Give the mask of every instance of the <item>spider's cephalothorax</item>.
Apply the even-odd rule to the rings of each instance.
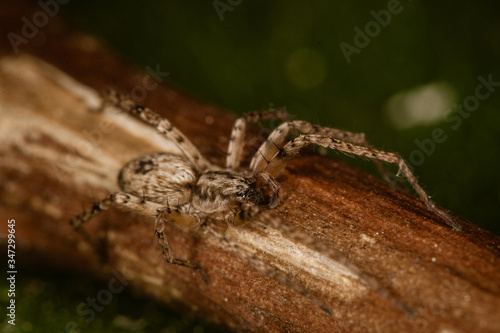
[[[275,178],[299,152],[303,147],[314,144],[350,155],[356,155],[374,160],[385,174],[380,162],[395,164],[399,167],[399,173],[405,177],[429,209],[456,230],[461,230],[461,226],[446,212],[435,206],[419,184],[402,158],[397,154],[372,149],[365,140],[364,135],[313,125],[304,121],[290,121],[285,111],[280,109],[261,112],[252,112],[240,118],[235,123],[230,137],[225,169],[213,165],[204,158],[186,136],[185,136],[167,120],[146,107],[139,106],[131,100],[111,90],[107,96],[103,105],[111,104],[126,112],[133,114],[155,127],[161,133],[174,142],[182,152],[184,156],[178,156],[166,153],[151,153],[133,160],[124,166],[119,175],[118,180],[122,192],[117,192],[98,202],[71,220],[72,226],[88,238],[81,225],[112,205],[156,218],[155,230],[165,261],[174,264],[190,267],[199,271],[206,282],[208,278],[197,264],[174,257],[164,230],[165,223],[181,226],[195,227],[206,222],[230,222],[236,220],[249,220],[259,214],[259,207],[274,208],[279,204],[279,186]],[[240,163],[243,150],[246,124],[271,119],[279,119],[285,121],[272,132],[253,157],[248,170],[240,171]],[[292,140],[286,141],[289,134],[296,134]],[[297,131],[305,134],[297,136]]]
[[[210,171],[200,172],[196,166],[182,157],[167,153],[151,153],[131,161],[122,168],[118,178],[120,188],[125,192],[168,207],[180,207],[188,203],[191,212],[206,215],[238,210],[253,205],[276,205],[264,197],[265,191],[261,191],[259,187],[262,182],[258,182],[262,174],[240,173],[233,171]],[[275,184],[274,188],[278,188],[277,183],[269,177],[269,181]],[[271,197],[277,197],[277,194]]]

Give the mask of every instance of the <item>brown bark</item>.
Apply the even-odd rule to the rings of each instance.
[[[98,92],[112,86],[126,93],[143,86],[148,73],[134,69],[109,52],[93,38],[72,29],[57,16],[21,49],[30,54],[13,54],[11,44],[5,38],[0,45],[0,173],[1,221],[15,218],[19,261],[36,267],[40,262],[64,270],[83,272],[108,280],[111,268],[118,271],[128,280],[130,289],[170,305],[181,305],[193,313],[232,328],[246,327],[254,331],[348,332],[389,331],[494,332],[500,328],[500,238],[460,219],[464,232],[453,231],[434,216],[413,196],[391,188],[382,181],[337,161],[314,154],[305,154],[295,161],[278,180],[282,186],[282,202],[275,212],[288,224],[318,239],[348,260],[334,260],[291,241],[277,230],[255,230],[250,227],[230,228],[223,237],[241,245],[236,251],[207,234],[197,235],[172,229],[168,233],[177,256],[200,263],[212,280],[208,286],[193,271],[163,263],[152,233],[152,219],[112,209],[88,223],[88,231],[103,243],[101,257],[69,227],[68,220],[95,200],[117,190],[116,176],[121,166],[130,159],[152,151],[175,151],[175,147],[152,129],[129,116],[115,113],[96,114],[87,110],[99,103]],[[221,164],[234,117],[162,84],[147,93],[145,104],[167,117],[187,135],[212,162]],[[301,285],[334,312],[330,316],[288,285],[263,274],[246,262],[245,258],[257,258],[273,267],[295,285]],[[38,9],[3,2],[0,6],[1,33],[4,37],[10,31],[21,35],[22,17]],[[398,302],[410,308],[404,312]],[[6,232],[6,223],[2,223],[1,232]]]

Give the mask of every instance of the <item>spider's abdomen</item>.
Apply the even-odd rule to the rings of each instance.
[[[119,185],[124,192],[129,193],[146,200],[162,204],[168,204],[174,207],[185,203],[191,200],[194,187],[198,179],[198,171],[190,162],[183,158],[178,156],[166,153],[151,153],[138,158],[131,161],[124,166],[120,172],[118,179]]]

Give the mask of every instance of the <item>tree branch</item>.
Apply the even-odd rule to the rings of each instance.
[[[153,236],[152,219],[111,209],[86,225],[91,235],[102,242],[103,253],[99,254],[69,227],[68,221],[90,203],[118,190],[116,178],[121,167],[132,158],[154,151],[178,152],[175,147],[153,129],[130,116],[113,112],[93,113],[88,110],[100,104],[99,91],[111,86],[130,94],[146,91],[145,104],[167,117],[187,135],[214,164],[224,160],[233,117],[164,85],[149,89],[155,81],[147,72],[136,71],[103,48],[95,39],[71,29],[56,17],[44,31],[45,46],[39,47],[37,37],[25,46],[30,55],[9,55],[10,44],[4,40],[0,46],[0,156],[1,200],[0,215],[3,221],[13,218],[17,221],[16,237],[22,256],[19,261],[36,265],[41,260],[57,268],[91,274],[105,279],[113,268],[125,277],[132,289],[166,304],[181,304],[194,313],[232,328],[245,327],[255,331],[336,331],[340,332],[389,331],[416,331],[490,332],[500,328],[500,241],[498,237],[463,220],[464,232],[453,231],[434,216],[414,196],[392,189],[380,180],[329,158],[308,153],[296,160],[278,180],[282,186],[282,202],[275,212],[289,227],[229,227],[224,234],[205,229],[195,232],[183,232],[172,228],[168,233],[177,257],[189,259],[202,265],[212,281],[208,286],[190,269],[164,264]],[[26,15],[22,6],[1,4],[2,31],[18,31],[22,23],[18,18]],[[319,240],[322,245],[308,247],[307,241],[300,241],[304,235]],[[297,291],[310,292],[309,299]]]

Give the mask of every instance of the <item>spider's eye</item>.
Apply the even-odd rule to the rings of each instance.
[[[253,187],[248,187],[244,194],[246,200],[255,204],[256,205],[260,205],[263,203],[263,199],[262,194],[257,188]]]
[[[248,189],[245,189],[244,186],[240,185],[238,185],[237,187],[236,185],[236,189],[239,191],[236,192],[236,196],[239,197],[244,197],[248,191]]]

